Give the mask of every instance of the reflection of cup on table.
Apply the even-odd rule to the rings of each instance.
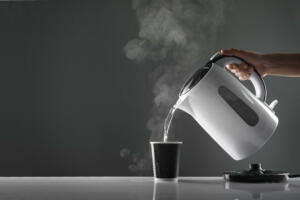
[[[179,195],[178,186],[179,184],[176,182],[154,182],[153,196],[153,200],[167,200],[165,199],[173,200],[177,200],[179,199]]]
[[[176,142],[178,141],[174,142],[150,142],[151,146],[152,158],[154,176],[156,180],[169,181],[177,181],[177,179],[179,171],[180,149],[182,142]]]

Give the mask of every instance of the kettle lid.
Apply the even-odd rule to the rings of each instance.
[[[213,63],[226,56],[220,54],[220,52],[216,52],[204,66],[204,67],[201,68],[195,71],[191,77],[186,81],[181,90],[179,94],[179,96],[183,95],[185,94],[195,86],[207,73],[212,66],[212,62]]]

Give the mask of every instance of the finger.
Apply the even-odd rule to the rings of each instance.
[[[230,64],[227,64],[226,67],[229,71],[234,72],[238,69],[238,65],[234,63]]]
[[[246,76],[250,76],[254,70],[255,69],[251,66],[249,66],[245,64],[241,66],[239,66],[239,71],[243,72]]]
[[[227,66],[225,67],[237,77],[241,80],[248,80],[250,77],[253,70],[254,70],[253,67],[249,66],[248,65],[244,63],[240,64],[236,64],[235,63],[231,64],[225,65]]]
[[[243,73],[238,71],[237,73],[236,71],[235,75],[238,77],[242,77],[243,75]]]
[[[230,49],[222,49],[221,52],[222,55],[226,55],[230,56],[234,55],[237,50],[238,49],[232,48],[228,48]]]
[[[241,76],[243,77],[239,77],[239,80],[244,81],[250,79],[245,76]]]
[[[240,79],[238,80],[247,80],[247,78],[244,73],[240,72],[239,72],[237,74],[236,72],[236,76]]]
[[[247,70],[249,67],[248,65],[243,63],[243,64],[240,65],[240,69],[241,67],[243,70]]]
[[[248,80],[250,78],[251,74],[252,73],[246,72],[241,71],[235,74],[237,75],[235,76],[239,77],[240,80]]]
[[[233,48],[228,48],[230,49],[221,50],[221,54],[224,55],[231,56],[235,56],[237,53],[238,55],[238,53],[240,50]]]
[[[248,73],[246,72],[250,72],[251,68],[252,67],[250,67],[246,64],[244,63],[240,63],[242,64],[237,65],[237,70],[241,72]]]
[[[245,64],[230,64],[229,66],[228,64],[228,68],[231,72],[235,73],[240,72],[247,72],[249,71],[249,67]]]
[[[230,70],[231,72],[235,74],[241,72],[237,69],[234,69]]]
[[[249,80],[251,75],[252,74],[247,73],[242,76],[243,80]]]
[[[228,64],[227,63],[226,68],[230,70],[236,68],[237,65],[235,64]]]

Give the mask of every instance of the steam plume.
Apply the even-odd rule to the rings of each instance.
[[[200,60],[207,57],[215,51],[213,47],[216,39],[218,27],[223,23],[224,15],[224,2],[221,0],[132,0],[132,6],[136,13],[139,24],[140,30],[137,38],[133,39],[126,44],[124,48],[127,58],[140,63],[147,61],[155,62],[157,66],[150,78],[155,82],[153,88],[154,101],[151,116],[147,123],[147,127],[151,134],[150,140],[162,140],[163,136],[163,124],[168,111],[178,98],[178,94],[187,76],[197,68],[199,67]]]

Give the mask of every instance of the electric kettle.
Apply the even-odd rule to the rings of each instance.
[[[272,136],[278,125],[278,119],[273,110],[278,101],[274,100],[269,106],[266,102],[266,97],[267,91],[263,80],[255,69],[249,78],[255,89],[255,95],[246,87],[233,75],[225,68],[226,64],[236,63],[239,64],[243,62],[249,64],[242,59],[234,56],[225,56],[217,52],[204,67],[197,70],[187,81],[184,85],[179,95],[179,100],[175,107],[191,115],[214,140],[235,160],[240,160],[246,158],[259,150],[268,140]]]

